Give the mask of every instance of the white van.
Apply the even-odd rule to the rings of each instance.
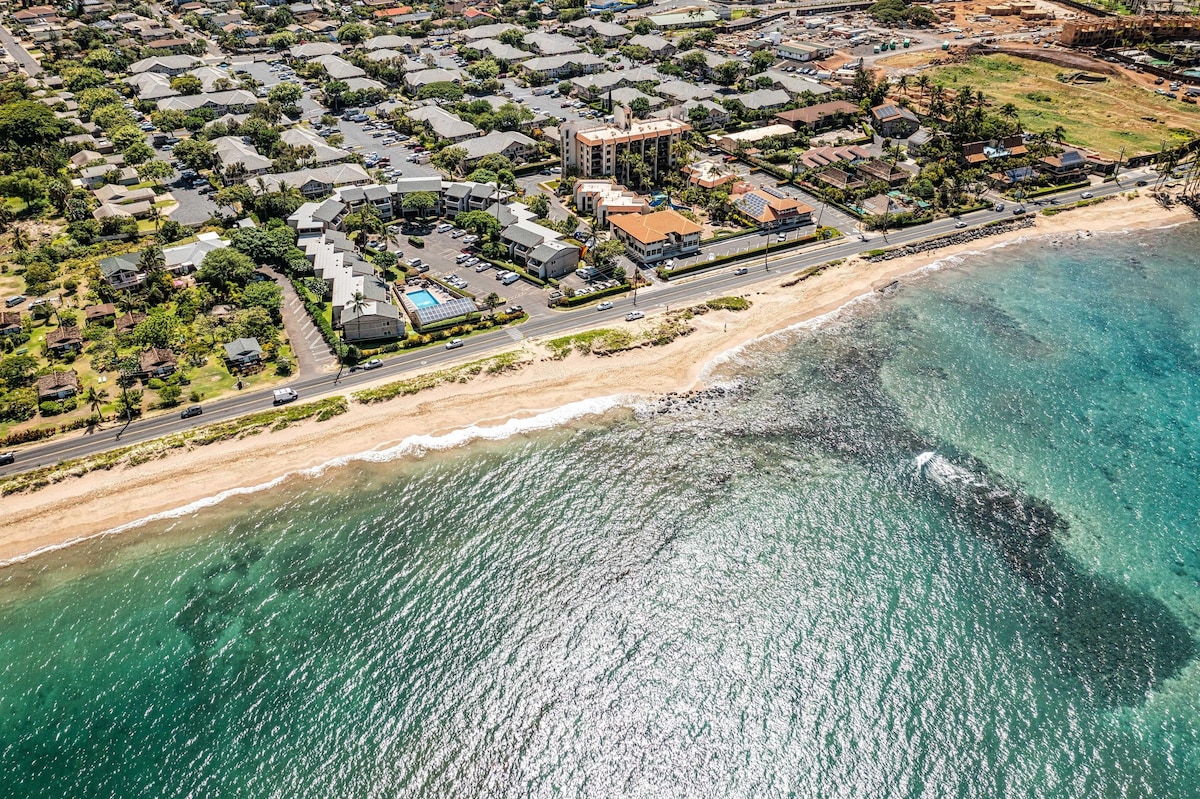
[[[298,394],[293,389],[287,388],[282,389],[273,390],[273,405],[279,405],[291,402],[298,399]]]
[[[510,285],[514,283],[520,279],[520,276],[514,272],[509,271],[501,280],[502,285]]]

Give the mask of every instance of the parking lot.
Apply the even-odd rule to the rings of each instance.
[[[487,261],[472,265],[455,263],[457,259],[468,246],[462,240],[466,237],[453,238],[450,232],[438,233],[435,225],[429,232],[422,235],[425,244],[424,248],[414,248],[401,237],[401,248],[406,260],[418,257],[431,268],[427,274],[442,279],[454,276],[467,283],[463,289],[481,300],[494,291],[504,300],[506,305],[522,305],[526,312],[535,316],[540,309],[545,314],[546,300],[544,290],[525,281],[518,281],[507,286],[501,285],[497,278],[500,272],[489,265],[481,271],[476,270]]]

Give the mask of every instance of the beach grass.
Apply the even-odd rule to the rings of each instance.
[[[367,404],[387,401],[398,397],[407,396],[450,383],[465,383],[481,374],[496,375],[519,370],[532,361],[521,351],[510,351],[483,359],[354,392],[351,396],[356,402]]]
[[[194,428],[152,440],[23,472],[0,480],[0,496],[26,491],[36,490],[71,477],[79,477],[98,470],[108,470],[121,466],[133,466],[163,457],[174,451],[195,446],[202,446],[282,428],[303,420],[325,421],[348,411],[348,403],[344,396],[335,396],[308,403],[295,404]]]
[[[1010,102],[1017,108],[1022,126],[1031,132],[1050,131],[1061,124],[1068,143],[1088,148],[1115,159],[1124,150],[1125,157],[1157,152],[1164,144],[1169,147],[1191,140],[1200,126],[1200,107],[1162,97],[1119,76],[1111,76],[1102,84],[1076,85],[1058,81],[1057,76],[1072,71],[1057,65],[1004,55],[972,56],[966,63],[933,68],[928,72],[931,79],[951,90],[966,87],[985,93],[996,109]]]

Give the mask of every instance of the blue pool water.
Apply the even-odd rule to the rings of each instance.
[[[422,309],[436,306],[440,304],[434,295],[427,290],[422,289],[417,291],[408,293],[408,297],[418,309]]]

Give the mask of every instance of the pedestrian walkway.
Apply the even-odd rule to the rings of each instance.
[[[273,276],[282,289],[282,312],[284,327],[291,344],[296,364],[298,377],[308,377],[337,369],[337,362],[334,353],[312,320],[296,292],[289,279],[272,269],[266,267],[265,271]]]
[[[516,342],[523,341],[525,337],[521,330],[515,327],[509,327],[505,329],[506,335]]]

